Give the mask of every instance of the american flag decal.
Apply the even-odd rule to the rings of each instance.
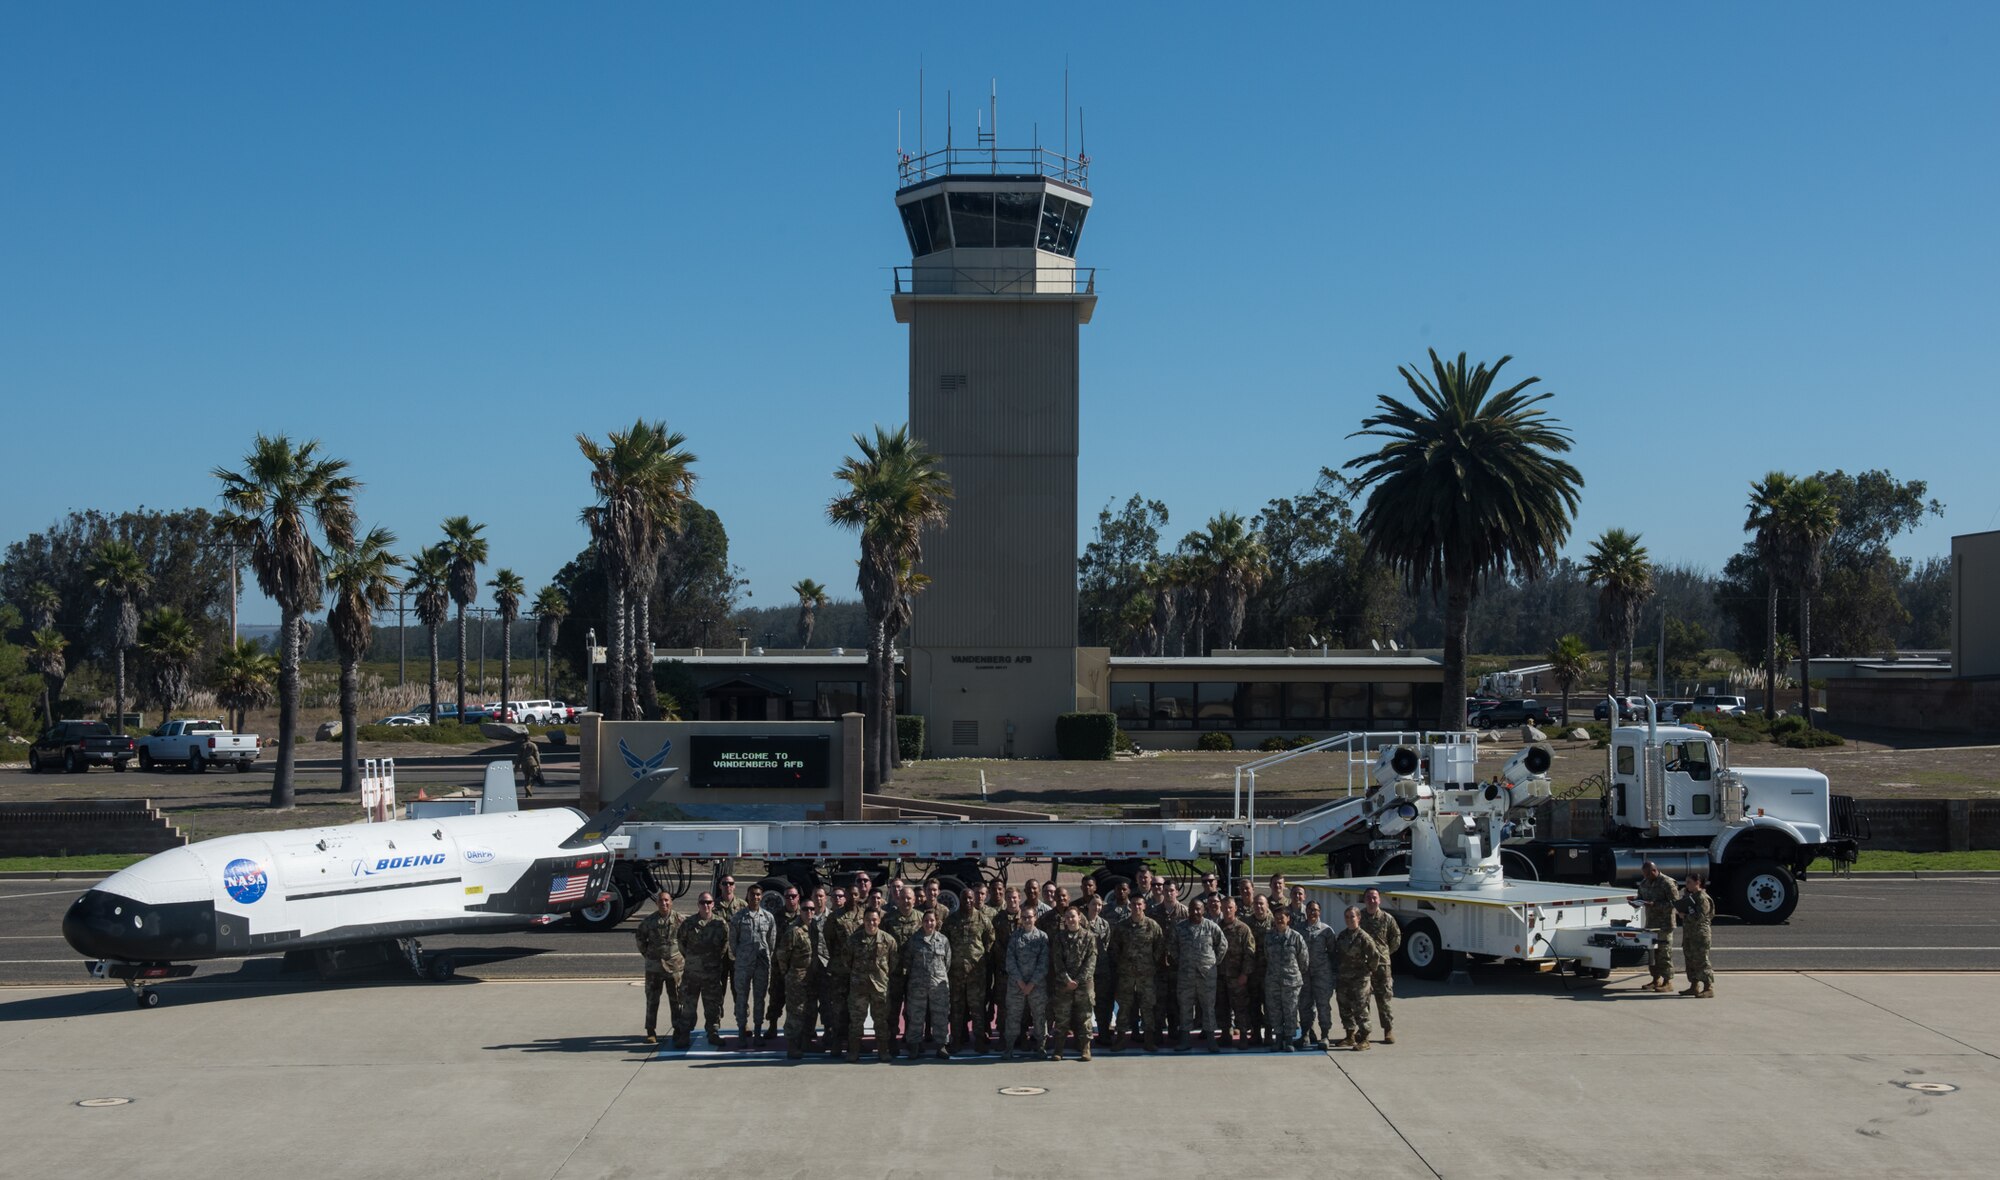
[[[583,900],[585,896],[590,878],[587,872],[581,874],[553,876],[549,900],[551,904]]]

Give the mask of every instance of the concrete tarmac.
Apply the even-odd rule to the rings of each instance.
[[[1713,1001],[1637,992],[1635,979],[1572,991],[1533,975],[1468,990],[1399,983],[1398,1045],[1363,1052],[1116,1055],[1087,1064],[983,1060],[854,1065],[817,1056],[795,1065],[774,1054],[677,1057],[638,1044],[641,990],[624,981],[415,983],[295,991],[192,982],[174,988],[165,1007],[139,1012],[121,992],[97,988],[0,989],[0,1108],[8,1111],[7,1169],[11,1174],[111,1177],[302,1173],[371,1177],[828,1176],[1164,1176],[1551,1177],[1835,1174],[1944,1177],[1990,1175],[2000,1117],[2000,1015],[1990,974],[1728,974]],[[78,1107],[92,1098],[130,1098],[123,1106]]]

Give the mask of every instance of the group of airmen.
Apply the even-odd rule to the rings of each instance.
[[[1703,874],[1689,874],[1680,888],[1651,861],[1645,861],[1632,901],[1643,907],[1645,926],[1656,935],[1649,963],[1650,981],[1641,990],[1672,992],[1671,938],[1676,926],[1680,927],[1688,986],[1678,994],[1713,999],[1714,974],[1711,967],[1713,898],[1706,890]]]
[[[674,1048],[689,1049],[698,1016],[710,1046],[722,1049],[725,990],[733,997],[737,1050],[760,1049],[777,1040],[781,1013],[785,1053],[796,1060],[813,1048],[858,1062],[870,1022],[878,1058],[938,1056],[997,1049],[1004,1060],[1020,1052],[1060,1061],[1071,1048],[1082,1062],[1098,1050],[1189,1051],[1198,1040],[1211,1052],[1233,1049],[1370,1048],[1372,1004],[1384,1044],[1394,1044],[1391,957],[1401,944],[1400,929],[1373,889],[1329,924],[1303,890],[1276,874],[1263,894],[1242,878],[1234,895],[1222,893],[1212,873],[1186,902],[1177,885],[1142,868],[1131,883],[1117,877],[1108,896],[1088,877],[1077,895],[1051,881],[1014,886],[966,884],[950,904],[939,881],[880,887],[865,873],[843,886],[785,887],[776,913],[753,884],[739,900],[732,876],[699,895],[695,914],[677,918],[665,893],[636,932],[646,967],[645,1043],[657,1044],[660,999],[668,999]]]

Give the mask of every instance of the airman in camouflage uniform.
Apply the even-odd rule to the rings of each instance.
[[[745,1049],[753,1037],[756,1046],[761,1047],[765,1038],[761,1021],[754,1022],[764,1010],[776,934],[775,918],[761,905],[762,890],[757,884],[749,888],[748,904],[729,919],[730,945],[734,963],[733,984],[735,1011],[739,1032],[737,1049]]]
[[[1277,1052],[1291,1052],[1295,1046],[1300,995],[1310,966],[1308,953],[1303,936],[1291,928],[1291,910],[1287,907],[1276,912],[1272,931],[1259,950],[1265,977],[1266,1009]]]
[[[989,1014],[988,1025],[1004,1038],[1007,982],[1005,964],[1007,949],[1013,932],[1020,924],[1019,900],[1018,893],[1010,887],[1003,892],[996,885],[996,898],[1001,904],[992,915],[994,931],[994,943],[990,958],[988,990]]]
[[[774,1037],[780,1027],[779,1017],[788,1010],[786,973],[776,967],[774,959],[764,1021],[769,1027],[769,1034]],[[803,920],[802,896],[796,883],[787,883],[783,891],[783,907],[775,916],[774,947],[782,944],[787,927],[792,923]]]
[[[654,897],[657,911],[642,921],[636,931],[637,946],[645,962],[645,1044],[657,1044],[657,1017],[662,993],[667,996],[669,1016],[674,1022],[673,1039],[676,1047],[683,1047],[684,1029],[679,1020],[681,983],[684,969],[684,962],[679,942],[679,926],[671,910],[672,900],[663,892]]]
[[[1338,976],[1336,991],[1340,1015],[1345,1034],[1335,1046],[1361,1050],[1367,1050],[1370,1033],[1368,1022],[1371,985],[1376,969],[1387,961],[1388,954],[1361,926],[1361,909],[1350,905],[1344,912],[1345,928],[1336,935],[1334,945]]]
[[[907,1004],[906,1045],[909,1055],[914,1058],[920,1053],[927,1029],[935,1036],[937,1056],[942,1059],[950,1057],[948,1046],[950,1034],[948,1015],[950,1007],[952,948],[948,938],[939,929],[939,917],[945,907],[937,905],[923,912],[921,928],[904,947]]]
[[[847,1019],[850,977],[848,954],[852,937],[861,928],[862,912],[859,893],[836,888],[834,895],[836,911],[827,917],[824,930],[826,965],[821,1007],[830,1049],[844,1046],[847,1040]]]
[[[1155,996],[1158,1000],[1162,1043],[1169,1044],[1182,1033],[1184,1028],[1178,996],[1179,982],[1177,968],[1173,959],[1174,942],[1173,931],[1187,914],[1187,907],[1180,901],[1178,885],[1162,878],[1155,881],[1158,897],[1148,908],[1148,915],[1158,923],[1165,934],[1168,948],[1168,961],[1162,964],[1156,978]]]
[[[1113,1010],[1116,998],[1116,972],[1111,948],[1113,925],[1103,914],[1104,901],[1101,895],[1092,895],[1086,899],[1082,924],[1091,934],[1097,950],[1093,991],[1096,1040],[1099,1047],[1108,1047],[1111,1037]]]
[[[1135,904],[1132,914],[1113,930],[1113,953],[1117,962],[1119,1050],[1126,1049],[1134,1031],[1143,1031],[1146,1052],[1157,1052],[1159,1045],[1157,978],[1161,967],[1168,959],[1166,936],[1159,924],[1145,913],[1144,908]]]
[[[959,1051],[971,1042],[976,1052],[984,1052],[988,1042],[986,1012],[990,961],[994,945],[994,929],[989,913],[980,900],[983,887],[975,885],[964,890],[959,908],[944,921],[943,932],[951,947],[949,1033],[946,1046],[949,1051]]]
[[[1092,1060],[1090,1027],[1094,1006],[1097,948],[1094,933],[1083,926],[1082,913],[1073,906],[1061,906],[1062,925],[1050,939],[1049,1060],[1062,1060],[1066,1035],[1073,1034],[1082,1062]]]
[[[1686,879],[1686,887],[1676,905],[1682,926],[1683,951],[1689,987],[1679,994],[1712,999],[1714,977],[1710,963],[1714,906],[1713,897],[1706,892],[1703,877],[1699,874],[1691,874]]]
[[[1309,961],[1305,1001],[1302,1005],[1301,1027],[1309,1035],[1311,1047],[1322,1048],[1331,1040],[1334,1026],[1332,1006],[1337,977],[1334,943],[1338,932],[1322,920],[1319,902],[1308,904],[1307,926],[1301,933],[1306,943]]]
[[[1219,926],[1208,919],[1200,908],[1189,907],[1173,928],[1172,959],[1176,966],[1176,992],[1181,1015],[1178,1048],[1182,1052],[1190,1048],[1192,1036],[1197,1030],[1212,1052],[1216,1050],[1216,1015],[1217,967],[1227,951],[1227,942]]]
[[[681,995],[682,1011],[677,1022],[685,1037],[691,1035],[699,1008],[705,1017],[704,1027],[711,1048],[721,1048],[720,1026],[725,986],[730,976],[730,934],[727,922],[715,913],[715,898],[705,891],[700,897],[698,911],[683,921],[680,928],[680,942],[685,964]]]
[[[881,929],[880,911],[871,909],[865,913],[861,928],[850,938],[848,955],[850,978],[848,1005],[847,1060],[855,1063],[859,1058],[864,1026],[872,1018],[875,1031],[878,1060],[885,1062],[892,1060],[895,1031],[888,1000],[891,973],[899,956],[895,940]]]
[[[1250,1044],[1259,1045],[1265,1043],[1272,1021],[1271,1014],[1265,1010],[1266,992],[1264,970],[1264,949],[1274,925],[1274,920],[1268,898],[1258,894],[1254,899],[1250,913],[1242,917],[1255,936],[1258,953],[1252,962],[1249,983],[1249,1001],[1251,1009],[1251,1023],[1247,1030]]]
[[[1379,890],[1370,889],[1365,892],[1361,915],[1361,927],[1384,950],[1384,959],[1371,978],[1371,993],[1383,1032],[1381,1044],[1394,1044],[1392,1003],[1394,998],[1391,960],[1402,944],[1402,932],[1394,915],[1382,910]]]
[[[1050,957],[1048,936],[1030,921],[1019,921],[1009,938],[1004,957],[1006,977],[1005,1008],[1001,1053],[1002,1059],[1010,1059],[1025,1030],[1029,1051],[1035,1055],[1044,1054],[1047,1008],[1047,983]],[[1029,1026],[1023,1030],[1024,1015]]]
[[[922,916],[915,906],[915,891],[906,884],[895,892],[896,904],[895,909],[883,917],[882,930],[896,940],[897,956],[891,975],[889,996],[891,1019],[891,1035],[893,1038],[896,1022],[903,1019],[906,1004],[908,972],[904,953],[910,942],[922,930]]]
[[[820,931],[814,923],[815,904],[809,903],[786,924],[780,934],[773,964],[775,977],[784,980],[786,999],[784,1032],[788,1058],[795,1060],[802,1058],[813,1033],[814,992],[819,964],[818,938]]]
[[[1259,941],[1253,928],[1241,918],[1236,900],[1231,898],[1222,903],[1223,920],[1220,924],[1226,943],[1226,950],[1218,966],[1218,972],[1227,991],[1229,1003],[1227,1015],[1218,1014],[1222,1024],[1224,1041],[1237,1047],[1248,1047],[1255,1019],[1251,988],[1251,976],[1255,966]],[[1230,1033],[1232,1022],[1236,1032]]]
[[[1680,893],[1670,878],[1660,872],[1655,862],[1646,861],[1642,867],[1642,878],[1631,901],[1635,904],[1643,903],[1646,928],[1654,932],[1656,937],[1650,960],[1651,981],[1643,990],[1663,992],[1671,990],[1672,964],[1671,940],[1675,924],[1675,905]]]

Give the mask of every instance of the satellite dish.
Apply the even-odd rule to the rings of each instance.
[[[1397,643],[1392,638],[1388,643],[1389,649],[1392,651],[1398,651],[1399,649]]]
[[[1381,650],[1381,645],[1379,641],[1372,639],[1370,641],[1372,650],[1379,651]]]

